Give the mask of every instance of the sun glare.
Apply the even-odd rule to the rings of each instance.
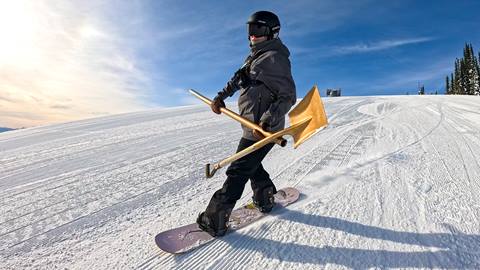
[[[17,1],[0,0],[0,65],[7,64],[17,63],[20,61],[30,59],[35,56],[36,51],[35,46],[36,37],[38,30],[39,14],[34,10],[34,6],[29,1],[15,0]]]
[[[126,44],[120,33],[114,32],[108,27],[112,21],[93,1],[16,0],[0,0],[0,126],[17,127],[38,125],[84,118],[94,115],[137,110],[145,106],[133,99],[131,92],[132,84],[143,86],[142,75],[136,68],[131,57],[122,49]]]

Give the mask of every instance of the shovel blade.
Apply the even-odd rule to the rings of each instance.
[[[302,143],[312,136],[322,128],[326,126],[328,122],[323,103],[320,97],[317,86],[314,86],[294,109],[291,110],[289,114],[290,124],[292,126],[296,125],[306,119],[311,118],[307,125],[306,125],[301,129],[296,129],[294,133],[291,134],[294,139],[294,148],[296,148]]]

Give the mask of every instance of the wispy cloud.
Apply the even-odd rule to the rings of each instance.
[[[294,56],[313,58],[320,58],[341,56],[353,54],[361,54],[382,51],[404,46],[423,43],[435,40],[437,38],[431,37],[418,37],[414,38],[390,39],[373,42],[358,42],[357,44],[349,45],[340,45],[332,46],[328,45],[312,46],[291,46],[291,51]]]
[[[364,53],[385,50],[406,45],[422,43],[434,40],[436,38],[428,37],[421,37],[417,38],[395,39],[385,40],[369,43],[361,43],[347,46],[343,46],[333,47],[333,51],[338,54],[343,54]]]

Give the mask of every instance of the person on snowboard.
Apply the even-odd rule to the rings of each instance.
[[[279,19],[274,13],[267,11],[257,11],[250,16],[247,23],[248,35],[251,51],[243,65],[227,83],[214,99],[210,108],[217,114],[221,113],[220,108],[225,106],[224,100],[240,89],[240,95],[238,101],[239,112],[241,116],[256,123],[266,131],[275,132],[284,129],[285,115],[296,102],[296,88],[291,73],[291,67],[289,59],[289,51],[279,38],[280,23]],[[214,193],[205,211],[198,216],[197,221],[200,228],[213,236],[222,236],[227,232],[229,218],[237,200],[241,198],[246,182],[250,179],[253,192],[253,203],[261,212],[269,213],[274,205],[275,186],[261,163],[274,144],[270,143],[255,151],[233,162],[226,171],[227,178],[222,187]],[[258,132],[243,126],[243,135],[238,145],[237,152],[247,148],[264,137]]]

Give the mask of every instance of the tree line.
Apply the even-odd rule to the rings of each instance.
[[[459,59],[457,58],[455,62],[455,67],[454,72],[450,76],[446,76],[446,94],[454,95],[480,95],[480,81],[479,77],[480,71],[479,61],[480,57],[480,52],[477,58],[474,52],[472,44],[465,44],[463,58]]]

